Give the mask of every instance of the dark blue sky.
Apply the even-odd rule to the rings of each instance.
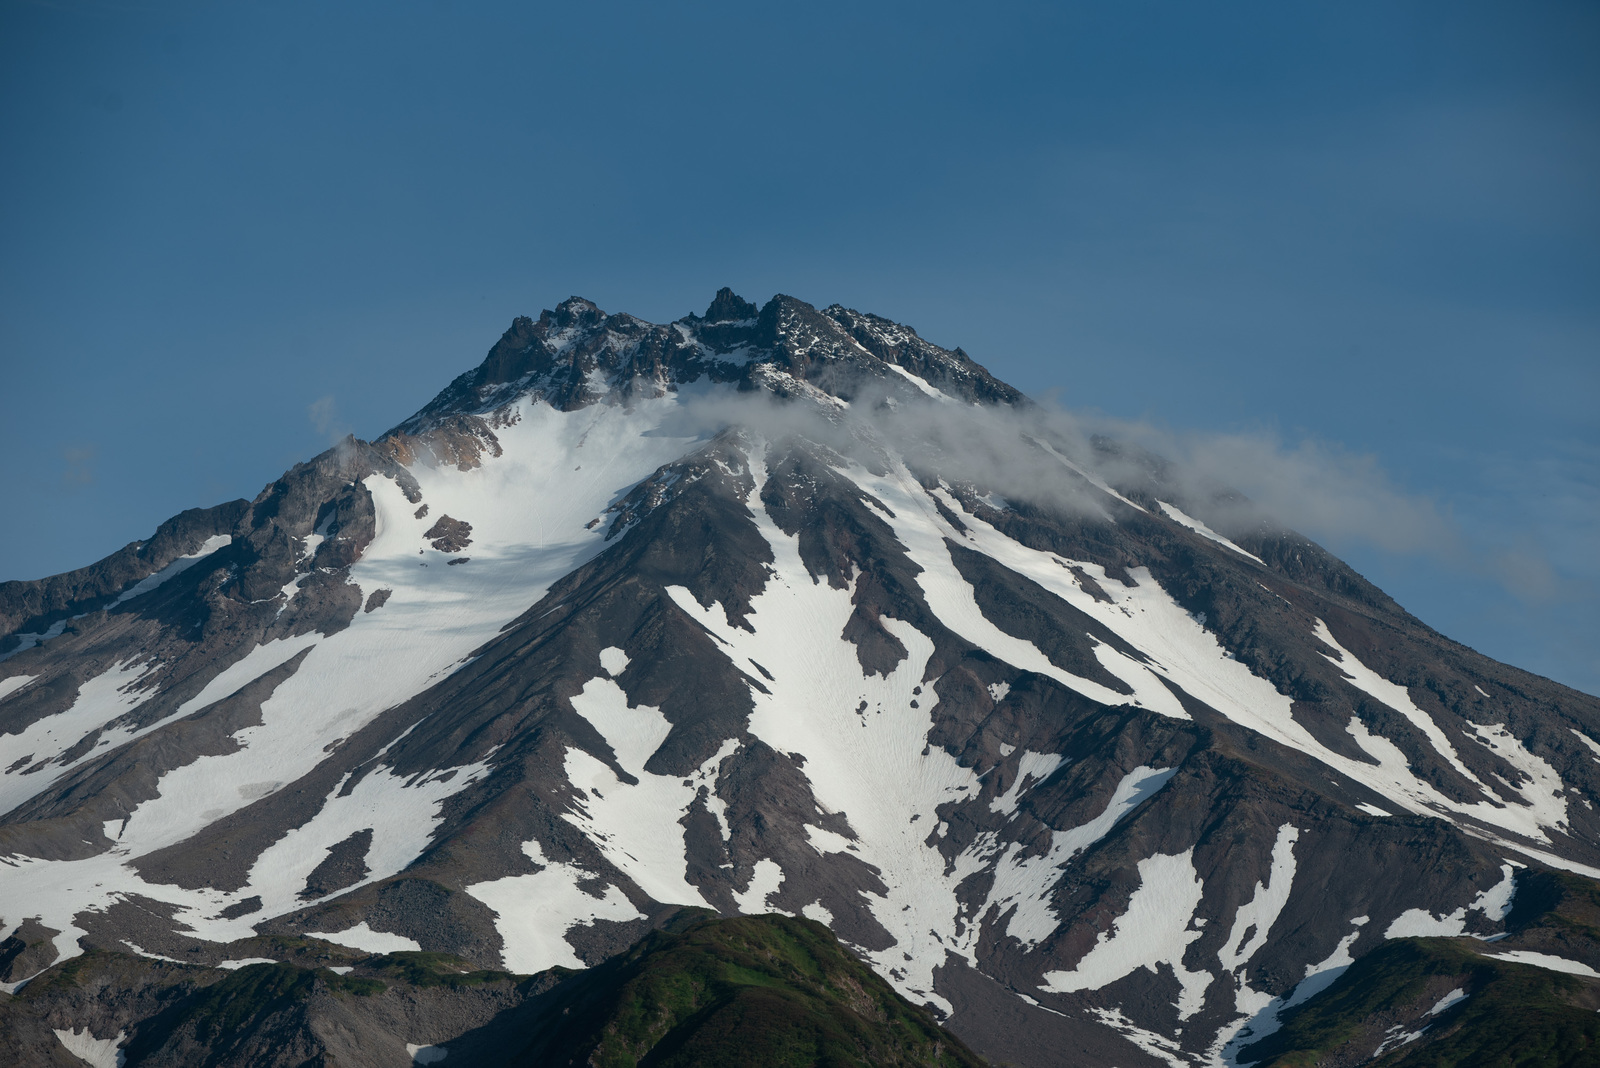
[[[184,508],[254,493],[342,429],[372,437],[403,418],[482,354],[516,313],[536,314],[574,292],[658,322],[702,309],[720,284],[760,301],[777,291],[878,312],[969,353],[1024,391],[1182,433],[1275,436],[1291,454],[1374,458],[1391,485],[1434,506],[1456,533],[1449,551],[1423,551],[1370,519],[1310,530],[1440,631],[1499,658],[1600,693],[1600,4],[1583,3],[1373,3],[621,4],[6,2],[0,17],[0,500],[0,578],[36,577],[91,562]]]

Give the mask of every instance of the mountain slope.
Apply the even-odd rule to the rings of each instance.
[[[1158,459],[1076,436],[970,360],[875,316],[778,297],[759,309],[724,290],[704,314],[657,326],[576,299],[510,328],[482,363],[377,442],[346,441],[244,502],[181,517],[155,538],[70,577],[0,587],[11,630],[0,649],[0,916],[29,948],[1,979],[11,984],[88,948],[220,963],[248,938],[314,936],[372,952],[414,947],[520,973],[595,965],[633,945],[685,905],[730,915],[780,911],[821,921],[906,997],[931,1007],[983,1054],[1024,1064],[1228,1062],[1277,1025],[1278,1015],[1393,938],[1502,933],[1521,866],[1600,876],[1600,829],[1590,799],[1600,782],[1600,701],[1478,655],[1436,634],[1315,544],[1183,483]]]

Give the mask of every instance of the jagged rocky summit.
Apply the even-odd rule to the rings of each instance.
[[[1473,1041],[1489,1004],[1537,1002],[1577,1053],[1589,1057],[1600,951],[1581,902],[1600,871],[1600,700],[1485,658],[1435,633],[1313,542],[1252,515],[1234,495],[1187,486],[1158,457],[1068,432],[968,357],[877,316],[777,296],[760,308],[723,289],[705,313],[660,326],[577,299],[513,324],[482,362],[377,441],[347,440],[245,500],[185,513],[97,565],[46,580],[0,584],[0,822],[0,1036],[16,1062],[262,1063],[211,1023],[222,991],[302,1063],[504,1063],[556,988],[622,1005],[623,966],[692,917],[782,914],[820,922],[910,1004],[892,1011],[856,979],[827,986],[859,1020],[920,1020],[906,1063],[964,1063],[922,1008],[982,1056],[1025,1066],[1293,1063],[1338,1030],[1337,1063],[1412,1057]],[[418,985],[394,960],[447,960],[486,980],[383,1001],[376,990]],[[394,1040],[338,1045],[341,1025]]]

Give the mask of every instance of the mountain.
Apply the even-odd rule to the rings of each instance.
[[[727,917],[780,913],[821,923],[911,1004],[924,1007],[982,1057],[1020,1065],[1234,1064],[1311,1054],[1315,1014],[1368,1031],[1392,1012],[1346,996],[1357,977],[1422,969],[1401,947],[1473,967],[1562,976],[1537,997],[1583,1006],[1600,977],[1582,931],[1564,941],[1506,926],[1551,880],[1600,878],[1600,700],[1480,656],[1434,632],[1316,544],[1128,444],[1080,435],[972,361],[879,317],[779,296],[759,308],[724,289],[704,314],[657,326],[576,298],[512,325],[480,364],[375,442],[347,439],[246,500],[184,513],[101,563],[47,580],[0,584],[0,981],[23,997],[92,958],[105,996],[156,1011],[170,961],[204,973],[251,957],[288,965],[287,946],[334,944],[359,962],[399,953],[447,954],[468,969],[528,976],[639,959],[690,906]],[[439,994],[422,1041],[465,1064],[485,1010],[465,994]],[[107,1040],[154,1017],[75,1019],[50,1007],[50,1028]],[[1445,1028],[1433,1025],[1385,1058],[1442,1049]],[[1453,1022],[1501,980],[1471,979]],[[791,974],[779,984],[793,1005],[816,995]]]

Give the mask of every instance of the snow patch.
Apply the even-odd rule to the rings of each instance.
[[[1468,997],[1464,988],[1456,988],[1443,996],[1429,1011],[1429,1015],[1438,1015],[1448,1010]]]
[[[1279,829],[1272,853],[1268,883],[1257,882],[1252,899],[1238,909],[1228,939],[1219,953],[1219,961],[1226,971],[1235,972],[1246,963],[1266,944],[1270,930],[1288,901],[1295,871],[1293,847],[1299,836],[1298,829],[1291,824],[1284,824]]]
[[[343,931],[334,933],[316,932],[306,932],[305,937],[317,938],[371,953],[382,954],[405,951],[420,951],[421,945],[409,937],[374,930],[364,921]]]
[[[1035,438],[1027,438],[1072,471],[1082,477],[1096,488],[1140,512],[1147,512],[1145,508],[1121,494],[1098,476],[1069,459],[1048,442]]]
[[[63,633],[68,620],[59,620],[43,632],[23,632],[16,635],[19,640],[17,647],[0,655],[1,662],[59,636]]]
[[[784,879],[784,874],[777,862],[764,857],[754,865],[751,879],[745,891],[735,892],[733,896],[741,914],[757,915],[772,911],[767,900],[778,891]]]
[[[135,954],[146,958],[181,964],[191,964],[191,961],[185,961],[147,951],[129,940],[123,939],[120,943]]]
[[[1104,1024],[1117,1032],[1147,1054],[1176,1068],[1192,1068],[1193,1063],[1177,1041],[1140,1027],[1127,1018],[1119,1009],[1091,1008],[1090,1012]],[[1032,999],[1025,995],[1018,995],[1028,1002],[1037,1005]]]
[[[807,905],[801,909],[801,914],[807,918],[831,927],[833,920],[832,913],[818,901]]]
[[[154,696],[155,691],[133,688],[154,665],[121,660],[101,674],[82,683],[73,704],[65,711],[36,720],[15,734],[0,735],[0,787],[0,813],[7,812],[49,788],[64,775],[86,761],[104,755],[116,742],[143,732],[117,731],[105,729]],[[96,744],[72,760],[65,760],[63,755],[95,730],[102,733]]]
[[[1349,950],[1371,918],[1365,915],[1352,918],[1350,924],[1358,929],[1343,937],[1325,960],[1306,965],[1304,979],[1290,991],[1287,997],[1273,997],[1241,983],[1235,995],[1235,1006],[1243,1015],[1219,1030],[1212,1052],[1213,1061],[1233,1068],[1237,1068],[1239,1050],[1280,1030],[1282,1013],[1305,1002],[1331,985],[1355,962]]]
[[[0,701],[38,677],[33,675],[17,675],[0,680]]]
[[[1564,796],[1565,785],[1550,764],[1530,751],[1502,724],[1480,724],[1468,722],[1468,726],[1480,742],[1520,773],[1521,784],[1511,783],[1512,787],[1532,812],[1540,826],[1567,831],[1567,803]]]
[[[1406,1032],[1404,1023],[1389,1028],[1386,1032],[1386,1036],[1371,1056],[1375,1060],[1385,1053],[1401,1047],[1421,1037],[1428,1027],[1424,1027],[1414,1032]]]
[[[1439,918],[1421,907],[1405,911],[1392,922],[1385,932],[1384,938],[1423,937],[1456,937],[1468,934],[1465,929],[1466,914],[1470,911],[1478,911],[1494,922],[1503,922],[1510,911],[1515,891],[1514,867],[1506,863],[1502,867],[1503,878],[1496,885],[1482,892],[1471,903]]]
[[[130,893],[177,905],[202,937],[218,938],[236,925],[215,917],[233,898],[216,891],[145,883],[125,862],[187,838],[251,802],[236,789],[240,783],[294,783],[327,757],[324,750],[448,675],[545,595],[551,585],[606,548],[605,531],[586,525],[640,481],[697,446],[700,439],[663,425],[689,400],[732,386],[690,385],[663,397],[638,400],[629,407],[598,405],[564,413],[528,396],[513,404],[496,432],[503,452],[465,473],[424,451],[409,469],[434,513],[467,517],[473,525],[473,564],[466,568],[418,566],[445,559],[434,550],[417,551],[428,525],[394,479],[374,474],[362,482],[373,498],[377,534],[350,571],[350,581],[363,588],[393,590],[382,612],[358,613],[348,626],[331,636],[308,634],[255,648],[178,709],[177,716],[198,711],[309,648],[301,667],[261,707],[261,723],[237,733],[238,752],[200,758],[160,777],[157,796],[138,805],[122,826],[113,851],[80,861],[47,862],[18,856],[0,860],[0,901],[64,933],[55,942],[64,959],[81,953],[74,917]],[[117,719],[149,695],[120,692],[132,678],[130,665],[121,665],[114,676],[81,690],[72,725],[58,719],[38,730],[51,733],[35,760],[57,755],[85,734]],[[55,765],[32,776],[0,775],[0,808],[9,809],[49,785]],[[352,813],[339,808],[294,844],[307,847]],[[0,749],[24,743],[0,769],[33,752],[34,737],[0,736]],[[95,756],[144,732],[108,731]],[[425,798],[407,798],[407,812],[426,811],[440,796],[434,791]],[[247,918],[256,923],[282,912],[264,910]]]
[[[1177,769],[1157,769],[1141,766],[1123,776],[1102,813],[1084,825],[1063,831],[1052,831],[1050,848],[1043,855],[1024,857],[1021,843],[1011,843],[994,866],[991,888],[983,905],[974,914],[979,921],[995,907],[1001,917],[1010,911],[1006,932],[1030,949],[1053,933],[1061,922],[1050,902],[1052,892],[1061,875],[1061,869],[1077,855],[1103,838],[1121,819],[1168,782]],[[981,839],[973,859],[983,859],[985,843]]]
[[[1264,566],[1264,561],[1236,544],[1229,539],[1217,533],[1202,522],[1188,515],[1173,505],[1159,500],[1157,504],[1167,517],[1207,539],[1224,546]]]
[[[502,966],[516,974],[532,974],[557,966],[580,969],[586,966],[563,936],[575,926],[599,920],[628,921],[644,917],[616,886],[604,885],[598,876],[575,865],[546,860],[538,840],[530,840],[522,846],[525,855],[542,868],[534,873],[509,876],[465,886],[465,891],[497,913],[496,928],[503,942]]]
[[[125,1054],[118,1048],[126,1039],[126,1033],[121,1031],[113,1038],[105,1039],[96,1038],[88,1028],[70,1030],[54,1029],[53,1032],[66,1050],[93,1068],[120,1068],[125,1062]]]
[[[1091,950],[1071,970],[1046,972],[1040,989],[1060,993],[1102,988],[1142,967],[1158,975],[1157,964],[1168,964],[1180,984],[1179,1019],[1187,1019],[1201,1009],[1205,993],[1213,978],[1211,972],[1187,970],[1181,961],[1188,946],[1204,933],[1191,925],[1204,888],[1192,864],[1192,848],[1179,854],[1157,854],[1139,862],[1140,885],[1129,900],[1128,908],[1110,930],[1102,931]]]
[[[601,650],[599,656],[602,667],[608,674],[614,677],[621,674],[629,664],[629,658],[620,647],[611,646]]]
[[[850,854],[877,868],[887,893],[864,895],[864,904],[896,943],[887,949],[861,951],[875,969],[915,1002],[930,1001],[949,1012],[950,1006],[933,991],[933,968],[944,963],[947,948],[970,955],[963,942],[969,931],[955,887],[980,867],[978,859],[963,856],[947,871],[943,856],[923,843],[938,821],[937,806],[977,796],[982,782],[940,746],[930,746],[931,709],[911,706],[916,687],[925,689],[918,705],[933,704],[922,677],[934,643],[907,622],[884,616],[882,624],[909,653],[887,676],[863,673],[854,645],[841,637],[854,608],[851,591],[815,582],[799,556],[797,539],[784,534],[759,503],[766,474],[764,455],[758,445],[751,449],[750,464],[757,488],[749,497],[752,519],[773,550],[774,562],[764,589],[752,599],[748,630],[730,625],[721,604],[703,608],[685,587],[668,589],[676,604],[723,643],[725,653],[737,663],[750,658],[766,667],[773,680],[768,694],[752,688],[749,731],[779,752],[801,754],[814,797],[824,811],[843,814],[856,838],[843,840]],[[933,538],[946,572],[954,571],[947,551]],[[901,487],[888,507],[893,511],[910,490]],[[825,841],[813,829],[812,842]]]
[[[217,915],[184,917],[200,937],[223,941],[246,936],[263,913],[269,915],[306,907],[301,894],[311,873],[326,860],[330,848],[362,830],[372,830],[371,842],[363,861],[369,871],[360,880],[336,892],[342,895],[400,872],[425,850],[441,817],[441,807],[448,798],[478,781],[488,768],[481,763],[408,776],[397,775],[391,768],[374,769],[349,789],[344,779],[333,787],[312,820],[290,830],[261,853],[250,869],[246,886],[235,893],[236,898],[261,897],[263,909],[249,917],[228,921]],[[261,793],[274,784],[265,782],[249,793]]]
[[[1043,781],[1067,762],[1062,756],[1054,754],[1043,754],[1025,750],[1019,760],[1016,775],[1007,791],[990,802],[991,811],[1010,815],[1016,811],[1021,792]]]
[[[953,402],[953,399],[929,383],[925,379],[890,361],[884,361],[885,365],[913,384],[917,389],[930,398],[942,401]]]
[[[1357,657],[1339,644],[1324,621],[1319,618],[1315,620],[1314,634],[1321,642],[1334,650],[1336,655],[1322,655],[1339,670],[1355,688],[1400,713],[1418,729],[1440,755],[1464,778],[1489,793],[1478,778],[1461,761],[1454,747],[1436,722],[1413,702],[1406,688],[1391,682],[1363,664]]]
[[[704,785],[712,793],[719,767],[740,745],[731,738],[691,776],[662,775],[644,770],[647,762],[672,731],[672,723],[654,706],[630,706],[625,693],[613,679],[594,678],[570,701],[574,709],[594,726],[613,751],[618,766],[638,782],[628,785],[608,764],[577,748],[566,750],[565,774],[578,793],[561,817],[587,834],[612,864],[628,875],[644,892],[659,902],[708,905],[699,890],[687,882],[687,849],[681,820]]]
[[[1149,666],[1101,644],[1093,650],[1103,668],[1133,692],[1124,693],[1059,668],[1031,642],[1008,634],[984,616],[976,601],[975,591],[956,567],[946,541],[963,542],[1036,581],[1041,579],[1026,566],[1048,560],[1049,580],[1040,584],[1061,596],[1052,583],[1064,578],[1077,597],[1065,598],[1076,606],[1079,599],[1107,606],[1082,593],[1070,572],[1060,567],[1053,556],[1025,548],[974,515],[964,536],[939,514],[936,501],[955,513],[965,508],[944,488],[926,489],[898,461],[881,476],[855,464],[843,473],[869,494],[884,503],[894,516],[884,516],[909,557],[923,569],[915,578],[935,616],[955,633],[1012,666],[1045,676],[1090,699],[1109,706],[1138,705],[1178,720],[1191,718],[1170,690],[1156,678]],[[1013,564],[1026,559],[1022,569]]]
[[[1600,742],[1598,742],[1576,729],[1569,728],[1574,735],[1591,750],[1596,763],[1600,763]],[[5,683],[0,683],[0,687],[4,687]],[[3,694],[4,690],[0,690],[0,694]]]
[[[1600,972],[1583,963],[1554,955],[1525,950],[1510,950],[1503,952],[1483,955],[1494,959],[1535,966],[1550,970],[1592,978],[1600,978]]]
[[[1520,797],[1523,804],[1501,804],[1495,794],[1467,769],[1439,726],[1410,700],[1408,690],[1381,677],[1336,643],[1323,620],[1316,620],[1315,635],[1337,653],[1326,658],[1344,673],[1353,686],[1406,716],[1448,762],[1490,800],[1468,804],[1449,799],[1413,773],[1405,755],[1390,739],[1372,734],[1353,716],[1348,729],[1360,747],[1380,763],[1376,767],[1313,752],[1319,759],[1367,785],[1416,814],[1432,816],[1453,813],[1549,844],[1547,828],[1565,831],[1568,819],[1564,787],[1551,765],[1529,751],[1501,725],[1467,724],[1482,743],[1527,780],[1520,786],[1503,779]],[[1583,870],[1572,862],[1556,858],[1553,865],[1571,870]],[[1492,841],[1499,841],[1468,825],[1466,830]]]
[[[421,1065],[428,1065],[443,1062],[447,1057],[449,1052],[445,1047],[434,1045],[420,1045],[407,1043],[406,1048],[414,1064]]]
[[[157,588],[218,550],[231,544],[232,535],[223,534],[209,537],[196,552],[173,560],[166,567],[142,580],[123,592],[108,606],[108,610]]]
[[[935,526],[943,537],[970,546],[1032,581],[1111,630],[1144,655],[1145,661],[1136,661],[1101,644],[1095,654],[1105,669],[1135,690],[1134,697],[1118,695],[1114,703],[1139,703],[1172,718],[1190,718],[1157,675],[1175,682],[1191,695],[1239,724],[1326,761],[1324,754],[1343,760],[1325,749],[1291,715],[1291,700],[1230,655],[1206,629],[1157,584],[1146,568],[1129,569],[1133,588],[1106,575],[1104,568],[1089,562],[1065,561],[1052,553],[1031,549],[1007,536],[977,516],[965,517],[966,535],[948,526],[926,498],[932,494],[954,511],[960,504],[941,488],[926,492],[916,486],[924,501],[914,510],[910,499],[890,503],[901,519],[893,521],[902,544],[906,544],[912,519]],[[1080,570],[1094,579],[1110,602],[1087,593],[1073,573]],[[925,554],[913,557],[925,567],[942,565]],[[880,480],[870,483],[874,494],[888,493]],[[1344,764],[1371,768],[1362,762],[1345,759]],[[944,552],[943,569],[953,567]]]

